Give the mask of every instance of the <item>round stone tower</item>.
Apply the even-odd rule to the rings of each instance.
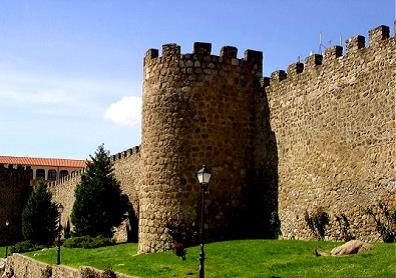
[[[181,54],[179,45],[173,44],[163,45],[161,58],[156,49],[148,49],[144,61],[144,78],[142,136],[142,177],[140,193],[139,230],[139,252],[155,252],[170,248],[173,242],[168,232],[167,225],[174,223],[184,223],[188,228],[198,223],[199,196],[200,186],[196,178],[196,173],[204,163],[211,168],[212,173],[206,205],[205,231],[207,240],[217,240],[233,237],[243,232],[243,224],[247,211],[248,188],[254,173],[254,141],[256,122],[255,110],[259,89],[259,80],[262,75],[262,52],[246,50],[242,59],[237,59],[237,48],[228,46],[223,47],[219,56],[211,55],[211,43],[195,43],[193,54]]]

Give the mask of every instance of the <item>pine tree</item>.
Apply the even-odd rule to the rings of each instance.
[[[120,185],[114,176],[113,171],[113,167],[109,156],[109,152],[104,149],[103,144],[98,147],[94,157],[90,155],[91,161],[87,161],[87,166],[80,182],[75,189],[75,200],[72,211],[71,220],[74,225],[74,235],[79,236],[89,235],[92,236],[102,235],[106,237],[112,237],[113,233],[112,228],[119,225],[125,217],[124,214],[128,209],[128,199],[126,195],[121,193]]]
[[[56,204],[52,202],[52,194],[47,189],[47,185],[42,181],[40,181],[32,192],[22,213],[22,233],[25,240],[29,240],[34,243],[45,245],[52,245],[57,235],[58,213]]]

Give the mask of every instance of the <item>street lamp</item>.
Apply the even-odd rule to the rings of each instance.
[[[61,251],[60,253],[61,243],[61,227],[62,229],[61,222],[61,215],[64,209],[63,205],[62,204],[58,204],[57,206],[58,218],[58,233],[57,250],[57,265],[61,264],[60,263]]]
[[[205,258],[204,245],[204,219],[205,199],[205,195],[208,191],[208,184],[211,177],[211,173],[209,169],[204,165],[203,165],[201,169],[197,172],[197,177],[199,182],[201,186],[200,203],[200,231],[199,236],[200,234],[200,251],[199,258],[200,262],[199,275],[200,278],[204,278],[204,262]]]
[[[5,251],[5,258],[7,258],[8,254],[8,229],[9,224],[10,224],[8,219],[6,219],[5,226],[6,226],[5,233],[5,246],[6,244],[5,248],[6,246]]]
[[[130,226],[129,213],[127,210],[124,214],[125,218],[126,218],[125,225],[125,233],[127,242],[129,242],[130,238],[129,240],[129,232]]]

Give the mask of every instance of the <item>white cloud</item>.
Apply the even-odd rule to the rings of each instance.
[[[118,125],[127,126],[134,126],[139,125],[141,121],[141,117],[142,101],[140,97],[132,96],[124,97],[120,100],[111,104],[106,111],[104,117],[105,119],[113,122]]]
[[[48,74],[46,75],[32,73],[9,71],[4,71],[0,66],[0,118],[9,112],[1,112],[6,108],[11,111],[22,111],[32,117],[39,115],[51,116],[62,118],[62,121],[75,121],[77,117],[83,121],[89,118],[94,118],[99,119],[103,117],[103,113],[112,97],[117,96],[121,97],[126,94],[134,95],[132,92],[139,91],[139,87],[134,85],[140,83],[121,79],[94,79],[70,78]]]

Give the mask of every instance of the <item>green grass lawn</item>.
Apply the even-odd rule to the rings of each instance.
[[[358,255],[335,257],[316,257],[314,253],[315,247],[323,250],[328,250],[343,243],[308,241],[264,240],[237,240],[207,244],[205,249],[207,258],[205,262],[206,277],[336,277],[396,277],[396,244],[377,243],[375,249]],[[197,277],[199,261],[198,262],[199,247],[187,248],[187,260],[183,261],[170,251],[154,254],[136,255],[137,244],[129,243],[109,247],[93,249],[78,249],[62,248],[62,264],[74,267],[84,265],[104,269],[110,266],[115,270],[124,273],[141,277]],[[51,249],[33,252],[25,254],[38,260],[53,264],[56,260],[56,249]]]

